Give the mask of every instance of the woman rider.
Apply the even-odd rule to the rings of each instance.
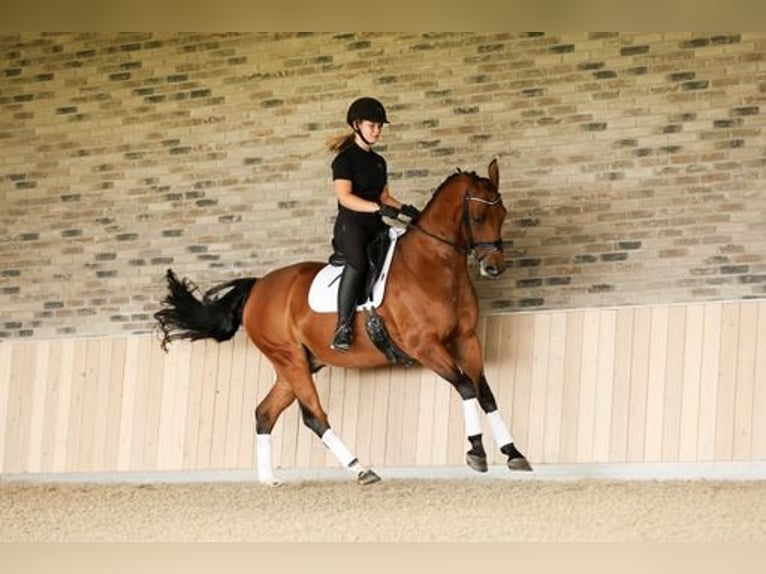
[[[420,213],[412,206],[403,204],[391,195],[388,184],[386,160],[371,148],[378,141],[384,124],[388,123],[385,108],[376,98],[362,97],[352,102],[347,112],[347,122],[353,131],[338,138],[329,144],[330,150],[338,153],[332,163],[333,187],[338,200],[338,213],[334,227],[333,244],[336,250],[342,252],[346,261],[341,277],[338,292],[338,324],[330,347],[337,351],[349,351],[353,338],[353,321],[360,290],[364,282],[367,266],[367,246],[379,234],[387,228],[381,216],[396,218],[400,211],[412,219]]]

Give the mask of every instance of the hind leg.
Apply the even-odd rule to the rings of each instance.
[[[347,447],[330,426],[328,418],[320,403],[313,380],[309,378],[309,383],[304,383],[296,393],[298,397],[304,424],[318,436],[323,443],[332,453],[343,467],[350,471],[357,479],[360,484],[371,484],[380,480],[379,476],[373,471],[362,465],[357,458]]]
[[[274,365],[280,380],[289,381],[289,387],[292,397],[297,398],[301,410],[303,423],[318,436],[323,443],[332,453],[343,467],[349,470],[361,484],[369,484],[380,480],[379,476],[371,470],[363,466],[332,429],[327,416],[320,402],[308,362],[304,355],[297,355],[283,358]]]
[[[274,385],[267,395],[258,405],[255,411],[257,451],[257,464],[258,480],[264,484],[273,485],[280,484],[273,473],[271,439],[271,432],[279,416],[296,399],[295,395],[287,382],[278,378]]]

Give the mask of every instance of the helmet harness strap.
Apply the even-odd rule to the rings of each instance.
[[[362,133],[361,129],[358,126],[359,120],[354,120],[352,128],[355,134],[359,136],[360,138],[367,146],[372,147],[373,144],[366,139]]]

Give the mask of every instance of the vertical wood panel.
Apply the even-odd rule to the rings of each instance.
[[[541,460],[544,456],[546,399],[548,392],[548,369],[550,353],[551,325],[551,313],[534,315],[532,349],[528,431],[527,436],[528,444],[532,447],[528,454],[536,460]]]
[[[598,394],[597,400],[606,403],[609,407],[604,427],[597,432],[596,441],[600,433],[609,438],[606,447],[600,458],[598,451],[594,452],[597,461],[624,462],[627,458],[627,444],[629,416],[630,382],[632,370],[633,333],[634,327],[634,309],[620,309],[616,314],[614,331],[605,333],[602,327],[600,335],[600,356],[607,349],[613,349],[613,358],[611,368],[605,372],[606,381],[604,390]]]
[[[739,304],[733,303],[727,303],[723,307],[721,330],[719,374],[717,389],[716,433],[715,444],[715,460],[731,460],[733,455],[735,392],[736,387],[739,325]]]
[[[203,388],[206,382],[206,371],[205,367],[206,357],[206,343],[202,341],[191,343],[191,360],[189,380],[189,391],[186,409],[186,431],[184,439],[183,468],[188,469],[198,468],[197,458],[200,422],[200,411],[202,404]]]
[[[20,472],[24,469],[20,459],[21,453],[19,452],[25,431],[21,426],[21,419],[23,410],[25,357],[33,347],[29,343],[16,345],[11,355],[9,363],[9,370],[7,386],[7,402],[6,415],[4,421],[5,426],[4,455],[4,468],[11,472]]]
[[[389,395],[389,405],[385,427],[381,432],[385,431],[386,435],[385,445],[384,462],[387,465],[392,465],[401,464],[403,452],[402,443],[404,439],[403,431],[405,400],[406,402],[406,383],[403,369],[399,368],[394,368],[391,373]]]
[[[584,313],[570,313],[567,319],[563,387],[559,461],[566,463],[572,463],[577,461],[577,446],[579,442],[578,430],[579,422],[579,399],[581,392],[581,364],[583,352]]]
[[[591,355],[594,362],[593,369],[588,369],[588,376],[593,376],[593,382],[589,384],[593,392],[592,403],[593,420],[592,425],[592,444],[590,445],[591,459],[600,462],[606,462],[610,460],[610,446],[613,442],[612,437],[612,429],[616,428],[613,421],[614,399],[614,388],[615,380],[619,373],[624,376],[624,365],[616,364],[617,359],[622,357],[616,353],[625,349],[618,347],[618,334],[625,331],[625,319],[612,310],[604,310],[599,312],[598,324],[594,334],[595,355]],[[622,327],[620,332],[617,327]]]
[[[103,459],[104,468],[114,472],[118,467],[120,431],[121,427],[122,406],[125,390],[123,377],[127,352],[127,337],[122,337],[112,340],[112,353],[108,376],[108,395],[106,441]]]
[[[529,421],[531,389],[533,374],[534,332],[534,314],[520,314],[516,323],[515,370],[511,411],[511,423],[515,439],[523,452],[527,452],[530,457],[537,458],[541,450],[540,445],[529,443]]]
[[[744,302],[740,304],[737,359],[737,371],[734,404],[734,418],[732,456],[736,460],[748,460],[752,447],[753,404],[755,392],[756,347],[758,323],[758,318],[756,305],[750,302]]]
[[[11,379],[10,384],[6,447],[6,460],[9,467],[13,472],[22,472],[25,466],[27,450],[29,446],[30,432],[30,417],[32,398],[28,390],[32,385],[35,375],[36,347],[31,343],[24,343],[19,346],[11,366]]]
[[[662,459],[662,422],[664,418],[664,394],[666,371],[669,312],[668,307],[657,307],[652,310],[651,323],[651,338],[649,354],[649,366],[647,390],[647,416],[645,442],[645,453],[644,460],[648,462],[655,462]]]
[[[53,471],[58,472],[66,471],[69,420],[71,411],[71,397],[74,372],[75,342],[67,339],[62,345],[62,358],[61,365],[60,390],[56,407],[55,426],[53,449],[54,453],[53,460]]]
[[[600,312],[596,310],[589,310],[584,313],[583,330],[583,344],[581,350],[581,361],[578,409],[577,444],[576,462],[584,462],[593,460],[593,452],[596,410],[596,397],[598,374],[598,364],[600,317]]]
[[[175,348],[172,353],[168,353],[164,361],[162,378],[163,382],[159,413],[158,441],[157,448],[157,469],[164,470],[171,468],[173,434],[174,404],[177,385],[181,382],[176,375],[181,357],[181,348],[187,344],[183,343]]]
[[[224,345],[218,345],[218,366],[213,380],[214,392],[212,397],[213,403],[213,414],[211,427],[210,452],[209,468],[217,469],[223,467],[225,458],[226,444],[226,418],[228,414],[231,391],[231,378],[233,350],[236,343],[230,342]]]
[[[123,379],[123,399],[121,407],[117,466],[117,470],[127,470],[133,468],[131,462],[132,440],[136,409],[136,385],[138,374],[140,338],[132,337],[127,340],[126,346]]]
[[[766,460],[766,301],[760,301],[757,305],[758,320],[756,338],[756,350],[755,383],[752,420],[753,428],[752,450],[749,457],[753,460]]]
[[[420,400],[418,406],[418,427],[416,445],[416,456],[415,463],[418,465],[428,465],[432,464],[433,457],[432,446],[434,442],[435,416],[435,386],[429,373],[424,369],[420,369],[418,378],[419,394]]]
[[[226,447],[223,463],[223,468],[236,468],[240,466],[239,460],[240,446],[244,438],[242,414],[241,406],[245,399],[246,389],[246,365],[247,347],[249,343],[245,337],[239,336],[233,340],[232,347],[230,393],[224,431]]]
[[[77,340],[74,347],[74,359],[72,367],[72,380],[69,425],[67,431],[67,445],[65,469],[71,472],[77,471],[79,467],[81,443],[83,439],[82,426],[83,405],[85,398],[85,391],[87,362],[87,340]]]
[[[705,304],[704,308],[703,337],[702,347],[699,406],[699,414],[697,430],[697,439],[698,447],[696,461],[713,461],[715,457],[717,402],[717,396],[719,376],[720,342],[722,318],[722,304]]]
[[[201,395],[200,407],[198,419],[198,428],[196,450],[196,461],[195,468],[210,468],[212,459],[213,441],[213,428],[214,424],[217,384],[218,362],[219,358],[218,345],[215,341],[207,340],[204,343],[204,354],[205,358],[203,370],[204,374],[200,391]]]
[[[764,460],[766,453],[766,301],[733,302],[529,313],[482,318],[478,331],[483,342],[486,375],[519,448],[535,463]],[[213,342],[177,343],[166,356],[150,336],[0,343],[0,472],[37,472],[233,468],[254,468],[253,407],[271,388],[274,374],[270,364],[242,335],[223,345]],[[463,464],[466,448],[462,402],[450,385],[425,369],[383,368],[370,371],[327,369],[317,375],[318,393],[336,431],[363,463],[379,466]],[[294,403],[278,422],[273,434],[274,460],[278,467],[336,467],[337,461],[301,422],[300,411]],[[490,464],[504,463],[484,418],[482,422]]]
[[[367,416],[371,418],[370,455],[370,464],[381,465],[385,464],[386,438],[387,440],[386,425],[388,417],[391,382],[390,383],[391,376],[390,369],[384,368],[374,370],[371,384],[373,388],[373,403],[371,411],[367,413],[363,412],[361,416]]]
[[[669,311],[669,317],[665,385],[663,399],[662,440],[662,461],[669,461],[677,460],[679,451],[681,405],[683,381],[684,353],[684,341],[686,310],[683,306],[672,306]]]
[[[165,383],[164,376],[164,368],[165,354],[152,338],[146,337],[146,348],[147,362],[150,366],[147,381],[147,399],[148,403],[143,446],[142,444],[143,456],[142,469],[156,469],[158,461],[159,431],[163,391]]]
[[[111,375],[114,347],[112,338],[103,338],[98,341],[99,345],[98,371],[96,375],[95,383],[97,387],[96,400],[94,453],[92,459],[93,470],[102,469],[106,467],[105,457],[107,448],[109,424],[109,404],[111,392]]]
[[[56,421],[59,403],[61,399],[61,382],[64,376],[62,364],[64,341],[51,341],[45,383],[46,393],[43,420],[39,471],[47,473],[55,472]],[[0,418],[4,418],[0,407]],[[0,368],[2,368],[2,359],[0,359]]]
[[[96,444],[98,410],[100,351],[100,341],[88,338],[85,342],[85,368],[83,373],[82,390],[82,401],[80,413],[80,426],[79,431],[77,468],[92,472],[95,466]]]
[[[420,399],[420,389],[418,368],[407,368],[402,375],[403,382],[404,404],[401,413],[402,419],[393,423],[401,428],[400,447],[400,457],[397,464],[408,466],[412,466],[416,464],[416,442],[415,438],[418,434],[419,426],[419,421],[417,416]]]
[[[700,305],[694,305],[686,307],[686,326],[684,336],[684,353],[679,442],[679,459],[685,461],[692,461],[696,459],[698,448],[698,426],[700,403],[701,371],[704,324],[704,307]]]
[[[10,342],[2,342],[0,345],[0,468],[4,469],[8,469],[5,459],[6,448],[5,445],[8,437],[9,419],[8,413],[10,408],[10,391],[11,371],[13,358],[14,344]]]
[[[560,431],[562,424],[564,389],[567,320],[568,314],[563,312],[552,313],[549,344],[549,356],[547,368],[547,401],[543,419],[544,431],[544,441],[541,462],[551,462],[559,459],[560,445]]]
[[[638,308],[634,312],[632,354],[630,371],[630,387],[627,392],[629,396],[627,459],[628,462],[641,462],[646,448],[647,416],[647,399],[648,395],[652,314],[650,308]]]
[[[23,465],[24,470],[30,472],[40,472],[42,464],[44,421],[45,406],[47,397],[47,380],[49,368],[50,349],[51,345],[46,340],[35,344],[36,349],[35,362],[31,381],[30,390],[32,398],[29,416],[30,433],[29,440],[26,450],[26,460]]]

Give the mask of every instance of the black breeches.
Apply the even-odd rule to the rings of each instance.
[[[335,222],[333,244],[336,250],[343,254],[348,264],[361,272],[366,271],[368,266],[367,249],[372,240],[380,233],[385,230],[385,224],[377,218],[369,221],[361,221],[340,215]]]

